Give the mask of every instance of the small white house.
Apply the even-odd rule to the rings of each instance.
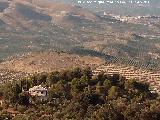
[[[40,85],[39,86],[35,86],[29,89],[29,94],[32,96],[34,96],[42,98],[42,99],[47,97],[48,91],[48,89],[43,87]]]

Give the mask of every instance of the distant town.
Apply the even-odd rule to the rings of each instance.
[[[124,0],[113,0],[115,1],[111,0],[106,0],[108,1],[101,0],[97,0],[91,1],[93,0],[86,0],[88,1],[84,0],[78,0],[78,2],[77,0],[78,4],[93,4],[91,3],[96,4],[150,4],[150,1],[142,0],[138,1],[140,0],[128,0],[130,1],[126,0],[128,1]]]
[[[149,26],[151,28],[156,28],[160,20],[160,16],[153,15],[139,16],[122,15],[117,15],[109,13],[107,13],[104,11],[97,13],[101,15],[99,16],[108,17],[110,18],[111,16],[111,19],[115,19],[123,23],[139,24],[140,25]],[[159,40],[160,36],[159,34],[153,34],[155,35],[151,34],[139,34],[140,36],[145,37],[152,39],[158,38]]]

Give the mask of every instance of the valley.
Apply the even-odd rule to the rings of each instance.
[[[0,24],[0,57],[2,64],[8,61],[13,61],[17,59],[22,56],[31,55],[29,54],[39,55],[40,52],[57,51],[75,54],[84,56],[99,57],[107,62],[116,63],[132,66],[153,71],[155,70],[159,71],[160,54],[159,43],[160,45],[159,30],[159,16],[119,16],[111,14],[104,12],[95,13],[83,8],[79,6],[72,6],[68,4],[62,3],[52,2],[46,1],[44,5],[43,0],[14,0],[8,1],[2,0],[0,3],[1,7]],[[19,66],[17,71],[26,72],[22,66]],[[37,68],[33,68],[26,71],[35,72]],[[8,69],[14,67],[9,65]],[[41,69],[42,66],[40,65],[38,69]],[[44,56],[42,54],[42,62]]]
[[[159,6],[160,2],[157,0],[153,0],[145,4],[127,4],[119,4],[116,0],[112,3],[104,6],[103,1],[98,1],[99,4],[92,4],[88,5],[84,4],[77,4],[77,1],[69,0],[0,0],[0,120],[72,120],[134,120],[158,120],[160,117],[160,30],[160,10]]]

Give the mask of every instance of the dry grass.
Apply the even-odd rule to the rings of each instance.
[[[70,69],[76,67],[83,67],[90,66],[91,68],[95,68],[102,64],[104,64],[105,61],[99,58],[95,57],[84,56],[80,56],[73,54],[62,53],[50,52],[46,52],[42,53],[35,53],[25,56],[19,58],[4,62],[0,64],[0,79],[3,80],[8,81],[6,80],[16,79],[17,76],[17,79],[21,78],[26,75],[34,73],[49,72],[58,70],[59,71],[65,69]]]

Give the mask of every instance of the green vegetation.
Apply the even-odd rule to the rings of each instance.
[[[56,71],[55,72],[47,73],[36,74],[26,78],[2,85],[0,87],[0,98],[3,98],[4,102],[0,110],[0,120],[8,119],[9,120],[13,119],[14,120],[39,120],[46,119],[44,120],[63,119],[75,119],[79,120],[83,119],[88,120],[90,119],[95,120],[158,120],[160,116],[160,102],[158,94],[150,92],[148,84],[139,82],[135,80],[127,80],[123,77],[117,74],[111,76],[101,73],[97,76],[93,76],[90,67],[83,68],[85,69],[76,68],[69,70],[65,70],[60,72]],[[48,88],[48,94],[46,100],[42,100],[37,97],[29,95],[27,91],[34,86],[39,85]],[[13,113],[4,111],[11,108],[13,108],[17,115],[12,117]]]
[[[9,57],[16,56],[20,56],[31,52],[48,51],[48,50],[53,51],[63,51],[80,54],[81,55],[88,55],[106,58],[107,61],[115,62],[120,63],[127,64],[142,68],[153,69],[151,70],[159,69],[159,59],[154,58],[154,55],[148,55],[148,53],[152,53],[158,55],[159,51],[158,46],[159,42],[160,42],[158,38],[152,39],[147,38],[139,36],[135,34],[126,36],[127,32],[147,34],[148,35],[157,34],[152,32],[154,30],[145,25],[135,24],[129,23],[125,23],[118,21],[110,16],[106,17],[98,16],[101,21],[91,21],[86,19],[82,16],[76,16],[72,13],[66,15],[65,20],[72,22],[72,27],[65,27],[62,25],[58,25],[51,22],[51,17],[42,13],[42,12],[37,10],[33,7],[17,3],[15,10],[27,19],[21,21],[22,23],[26,20],[31,20],[28,25],[28,27],[23,25],[23,24],[19,24],[17,27],[10,30],[6,29],[7,25],[0,19],[0,27],[4,28],[0,30],[2,33],[0,39],[0,59],[5,59]],[[158,32],[158,26],[156,30]]]

